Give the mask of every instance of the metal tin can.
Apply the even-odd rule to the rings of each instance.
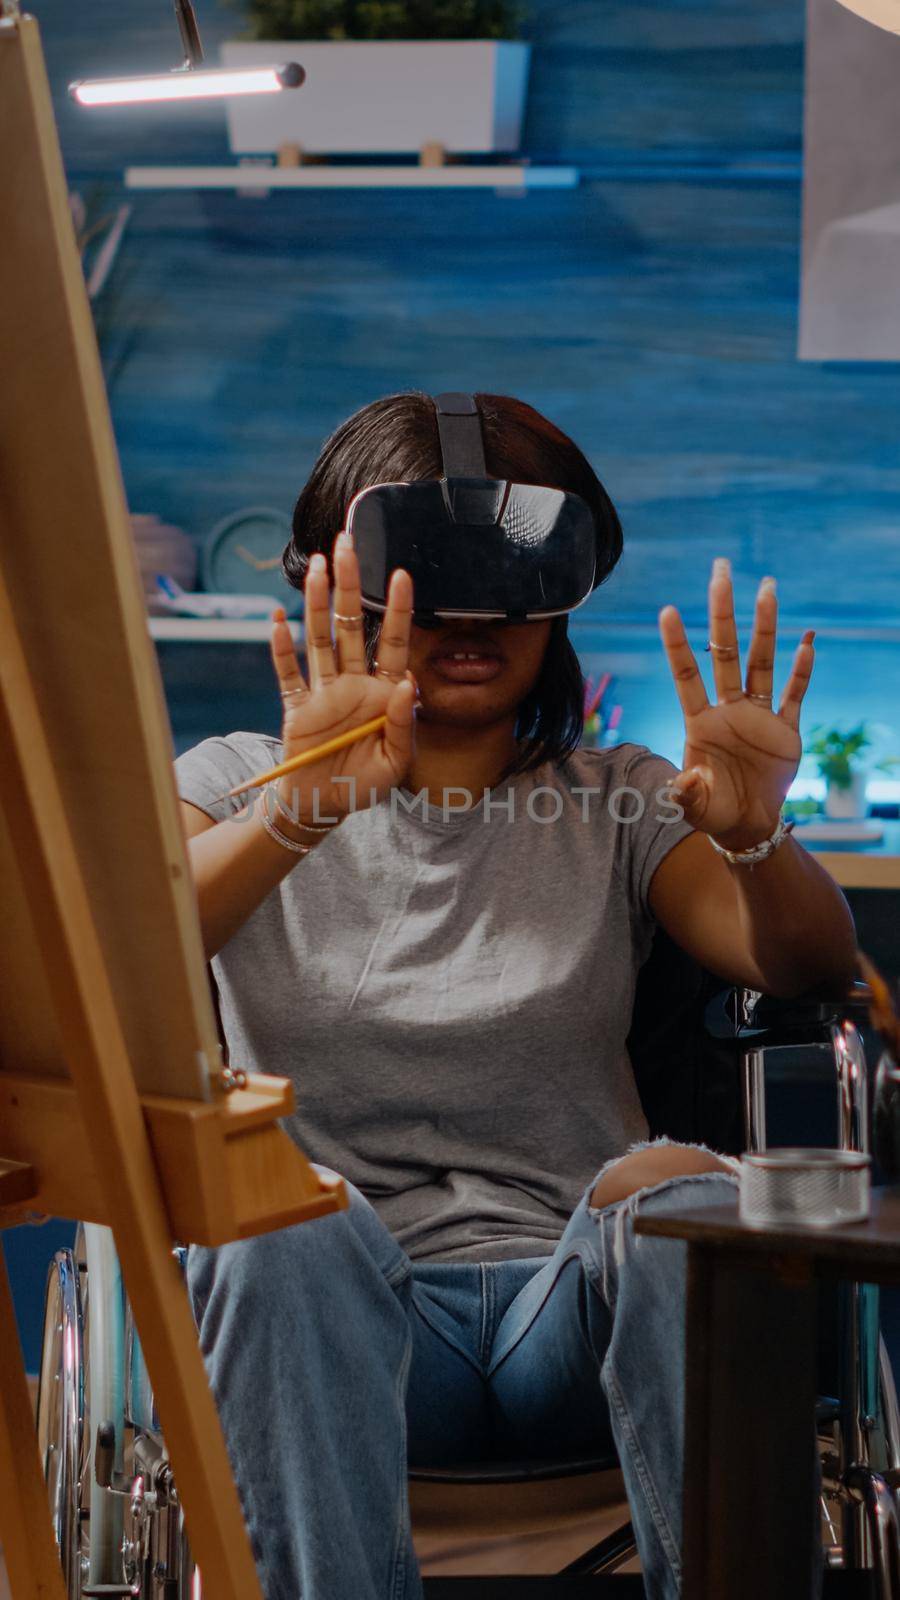
[[[865,1220],[869,1216],[871,1157],[866,1153],[823,1148],[784,1147],[742,1154],[739,1194],[739,1214],[742,1221],[759,1226],[786,1224],[824,1229],[839,1224]]]

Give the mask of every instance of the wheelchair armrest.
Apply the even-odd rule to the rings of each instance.
[[[843,996],[819,988],[789,999],[737,988],[726,989],[713,996],[706,1008],[705,1025],[713,1037],[738,1043],[751,1040],[763,1046],[782,1043],[827,1042],[831,1027],[846,1019],[860,1023],[866,1022],[872,994],[868,984],[857,979]]]
[[[752,1009],[752,1026],[792,1031],[806,1027],[826,1027],[846,1018],[858,1022],[865,1022],[872,994],[869,984],[856,979],[846,993],[841,995],[818,988],[798,997],[787,999],[764,995],[757,996]]]

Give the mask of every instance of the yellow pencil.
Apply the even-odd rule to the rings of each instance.
[[[347,746],[359,739],[384,727],[388,722],[387,714],[382,714],[315,747],[303,752],[233,788],[217,800],[222,800],[240,795],[246,791],[260,786],[302,766],[313,763],[320,758]]]

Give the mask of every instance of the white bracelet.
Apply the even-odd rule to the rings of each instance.
[[[786,823],[781,816],[771,837],[741,852],[731,851],[718,843],[711,835],[706,835],[714,849],[733,864],[750,865],[760,862],[771,856],[783,840],[793,830],[794,822]]]
[[[273,839],[287,849],[300,855],[304,855],[315,847],[311,844],[302,844],[289,839],[276,828],[269,818],[264,804],[260,812],[261,820],[265,829]]]

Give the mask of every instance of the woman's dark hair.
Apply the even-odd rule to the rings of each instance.
[[[292,537],[282,556],[283,571],[289,583],[302,590],[311,554],[324,552],[331,573],[332,546],[354,494],[378,482],[440,478],[442,459],[435,408],[430,396],[418,390],[386,396],[358,410],[326,440],[293,511]],[[622,532],[616,509],[587,460],[575,443],[531,406],[512,397],[479,393],[474,396],[481,416],[487,472],[495,478],[552,487],[581,496],[592,509],[597,524],[601,582],[606,580],[622,553]],[[583,733],[584,682],[578,657],[568,638],[568,617],[552,618],[550,635],[538,679],[519,707],[515,733],[520,752],[504,777],[533,768],[545,761],[562,762],[580,743]],[[374,668],[381,616],[366,611],[364,626],[367,665]]]

